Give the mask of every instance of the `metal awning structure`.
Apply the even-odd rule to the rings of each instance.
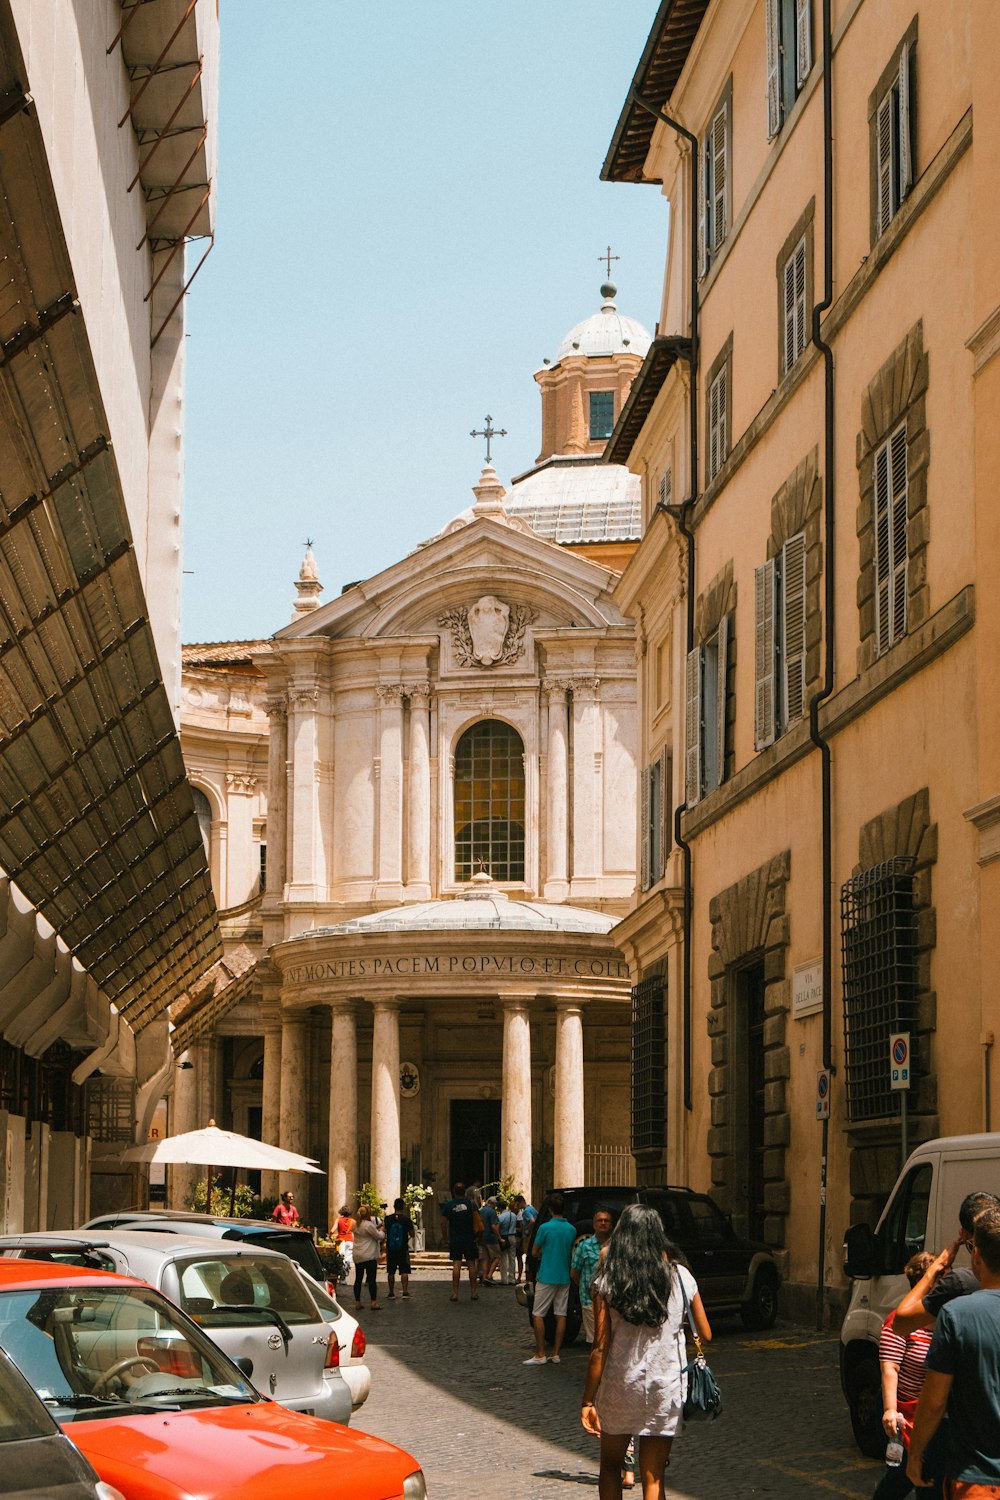
[[[120,128],[130,124],[137,137],[140,163],[128,191],[141,190],[146,200],[147,231],[144,240],[155,250],[169,250],[157,263],[147,300],[188,238],[205,240],[204,252],[186,278],[184,288],[167,315],[153,331],[153,345],[214,245],[214,180],[217,71],[216,26],[207,13],[214,0],[122,0],[120,29],[109,41],[108,52],[119,46],[130,81],[130,104],[119,122]]]
[[[198,1039],[209,1032],[216,1023],[252,992],[256,978],[257,961],[249,949],[242,946],[230,952],[206,972],[171,1009],[172,1026],[171,1043],[175,1054],[178,1058]]]
[[[624,182],[651,182],[660,180],[645,177],[645,165],[656,123],[655,118],[633,101],[636,92],[656,108],[664,109],[678,83],[710,0],[662,0],[634,76],[628,97],[619,119],[600,174],[601,180]]]
[[[69,259],[38,121],[24,92],[24,70],[8,5],[0,5],[0,866],[47,920],[134,1030],[144,1027],[221,952],[206,858],[166,691],[162,683],[123,495],[84,322],[79,314]]]

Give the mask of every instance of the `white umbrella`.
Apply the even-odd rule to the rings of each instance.
[[[209,1127],[128,1148],[121,1157],[126,1161],[152,1163],[198,1165],[323,1174],[315,1159],[216,1127],[213,1121]]]

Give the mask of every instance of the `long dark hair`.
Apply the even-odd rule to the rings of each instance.
[[[657,1327],[665,1323],[674,1274],[670,1260],[663,1257],[671,1251],[658,1211],[644,1204],[631,1204],[624,1208],[609,1240],[608,1248],[591,1287],[630,1324]]]

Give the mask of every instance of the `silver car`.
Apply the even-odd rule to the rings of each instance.
[[[346,1424],[352,1412],[352,1391],[339,1370],[339,1339],[310,1289],[310,1282],[284,1254],[244,1244],[138,1231],[122,1231],[90,1237],[77,1232],[7,1236],[0,1239],[0,1254],[89,1263],[146,1281],[175,1302],[235,1361],[261,1392],[293,1410]]]

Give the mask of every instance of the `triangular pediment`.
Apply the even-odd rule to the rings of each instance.
[[[501,598],[508,606],[531,612],[537,629],[604,628],[626,623],[612,596],[618,575],[584,557],[496,520],[477,518],[459,528],[438,536],[412,553],[278,632],[276,641],[323,637],[333,640],[436,633],[442,618],[449,610],[467,608],[484,596]]]

